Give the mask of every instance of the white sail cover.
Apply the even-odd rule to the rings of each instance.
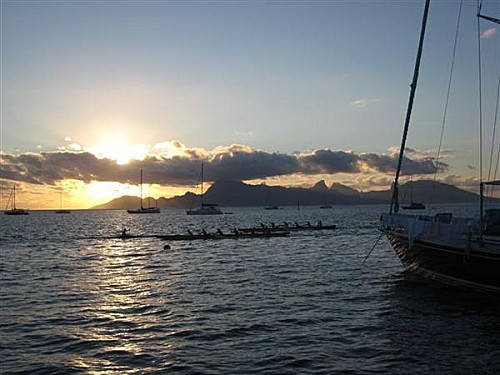
[[[386,214],[382,216],[382,225],[385,230],[391,230],[400,231],[406,234],[411,244],[417,238],[422,239],[446,242],[461,239],[466,239],[470,236],[478,236],[480,232],[479,229],[479,221],[474,219],[458,218],[451,217],[451,214],[431,216],[427,215]]]

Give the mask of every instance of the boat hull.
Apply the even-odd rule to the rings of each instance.
[[[246,228],[239,228],[239,231],[245,233],[256,233],[282,231],[296,232],[297,231],[307,231],[330,230],[334,230],[338,227],[335,225],[305,225],[285,226],[281,225],[279,226],[260,227]]]
[[[494,251],[488,251],[488,249],[499,245],[480,245],[477,241],[472,243],[468,246],[458,247],[416,239],[410,241],[407,235],[394,231],[386,230],[385,234],[398,257],[408,271],[430,279],[439,281],[447,284],[463,286],[500,293],[500,255]]]
[[[404,205],[403,204],[402,209],[407,210],[423,210],[426,208],[424,204],[420,203],[412,203],[409,205]]]
[[[29,215],[29,212],[23,209],[11,209],[13,210],[4,211],[5,214],[8,215]]]
[[[198,209],[196,210],[187,210],[186,213],[188,215],[221,215],[224,213],[218,209]]]
[[[160,209],[154,208],[150,208],[152,209],[131,209],[126,211],[130,214],[147,214],[160,213]]]
[[[196,234],[189,234],[185,235],[181,234],[173,235],[158,235],[157,238],[164,240],[174,241],[199,240],[211,240],[234,239],[250,239],[261,238],[282,237],[286,237],[291,233],[287,231],[279,231],[281,232],[257,233],[236,233],[220,234],[216,233]]]

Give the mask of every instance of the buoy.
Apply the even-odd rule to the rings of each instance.
[[[163,249],[167,250],[172,248],[171,247],[171,246],[167,244],[168,245],[164,245]]]

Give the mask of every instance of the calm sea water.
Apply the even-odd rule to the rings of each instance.
[[[182,211],[165,211],[158,215],[130,215],[123,211],[85,211],[62,215],[49,212],[33,212],[28,216],[10,217],[0,214],[0,373],[5,374],[255,374],[498,374],[500,370],[500,297],[426,283],[407,276],[386,240],[382,239],[367,261],[362,261],[378,238],[377,218],[387,207],[367,206],[353,207],[339,206],[329,210],[304,207],[300,211],[290,208],[277,211],[235,208],[232,215],[205,217],[188,216]],[[254,225],[260,222],[318,222],[338,224],[336,231],[294,232],[288,238],[178,242],[169,243],[172,248],[164,249],[165,242],[152,238],[126,240],[99,238],[119,234],[124,226],[133,234],[169,234],[201,229],[212,230]]]

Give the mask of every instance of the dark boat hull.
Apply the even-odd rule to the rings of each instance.
[[[388,239],[398,257],[408,271],[427,278],[453,285],[458,285],[500,293],[500,255],[490,252],[482,251],[480,246],[475,246],[459,248],[416,239],[411,244],[406,235],[395,231],[385,231]]]
[[[289,232],[304,231],[327,230],[333,230],[338,227],[335,225],[314,225],[306,226],[308,225],[300,226],[285,226],[279,225],[281,226],[269,227],[265,227],[243,228],[239,228],[239,231],[245,233],[267,233],[272,232],[270,233],[285,231]]]
[[[7,215],[29,215],[29,212],[23,209],[11,209],[13,210],[5,211],[3,212]]]
[[[156,208],[143,208],[141,209],[130,209],[126,211],[130,214],[156,214],[160,213],[160,209]]]
[[[423,210],[426,208],[424,204],[420,203],[412,203],[409,205],[404,205],[403,204],[402,209],[407,210]]]
[[[159,235],[156,237],[162,240],[179,241],[204,240],[211,240],[234,239],[251,239],[260,238],[281,237],[285,237],[289,235],[289,231],[278,231],[280,232],[258,233],[239,233],[217,234],[213,233],[201,234],[189,234],[185,235],[181,234],[173,235]]]

